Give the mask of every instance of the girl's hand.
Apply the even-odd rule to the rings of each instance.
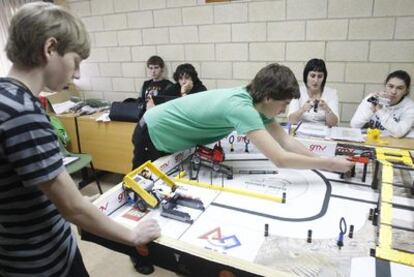
[[[322,99],[320,99],[319,102],[319,108],[320,108],[327,113],[328,113],[332,112],[330,108],[326,102]]]
[[[303,108],[301,108],[303,112],[308,112],[312,109],[313,105],[313,99],[308,99],[302,107]]]

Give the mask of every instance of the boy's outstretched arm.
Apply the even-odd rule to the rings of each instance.
[[[326,157],[321,157],[309,156],[305,154],[297,154],[299,153],[285,151],[277,141],[270,134],[267,130],[255,130],[247,133],[247,136],[252,143],[267,157],[278,167],[284,168],[307,169],[318,169],[339,172],[346,172],[350,170],[354,164],[342,157],[334,157],[330,158]],[[283,141],[284,144],[289,144],[289,141]]]
[[[153,219],[143,220],[135,229],[131,230],[110,219],[97,209],[95,206],[82,196],[69,174],[65,170],[54,179],[44,184],[40,185],[40,189],[57,208],[64,218],[70,222],[89,232],[107,239],[133,246],[144,244],[153,240],[160,236],[160,228],[157,222]]]
[[[287,151],[311,157],[317,157],[317,155],[316,155],[310,151],[301,143],[292,136],[288,135],[285,131],[278,123],[274,122],[271,123],[266,125],[266,129],[276,142],[277,142]]]

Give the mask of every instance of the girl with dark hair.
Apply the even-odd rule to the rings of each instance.
[[[182,96],[199,92],[208,90],[205,86],[204,86],[199,78],[194,66],[188,63],[177,66],[176,70],[173,75],[173,79],[174,79],[176,83],[168,89],[165,93],[167,95]]]
[[[414,102],[408,97],[411,79],[408,73],[402,70],[398,70],[389,74],[385,81],[385,91],[369,94],[361,103],[358,107],[351,121],[350,125],[355,128],[359,128],[370,127],[388,131],[393,137],[402,137],[406,135],[414,125]]]
[[[301,96],[299,99],[293,99],[290,104],[288,118],[291,123],[295,124],[300,121],[320,123],[325,124],[331,127],[337,125],[339,121],[338,102],[337,90],[325,86],[328,74],[325,63],[322,59],[310,59],[306,65],[303,74],[304,86],[299,87]]]

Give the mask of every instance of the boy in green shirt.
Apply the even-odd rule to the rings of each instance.
[[[292,98],[300,98],[298,83],[291,70],[284,66],[277,64],[270,64],[259,71],[249,85],[245,87],[207,91],[174,100],[149,110],[137,126],[133,136],[134,150],[133,168],[137,167],[148,160],[154,160],[164,155],[193,147],[193,146],[213,143],[228,135],[234,130],[241,134],[245,134],[250,141],[268,158],[278,167],[283,167],[301,169],[319,169],[340,172],[349,171],[354,164],[341,157],[318,157],[309,151],[299,142],[287,134],[274,119],[279,113],[284,113]]]

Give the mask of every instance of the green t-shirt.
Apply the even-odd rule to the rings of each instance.
[[[265,125],[275,120],[269,119],[255,110],[253,103],[253,99],[243,86],[238,88],[212,90],[189,95],[154,107],[145,113],[144,118],[147,124],[150,136],[153,143],[158,150],[171,153],[190,148],[196,145],[203,145],[212,143],[221,139],[235,130],[240,134],[245,134],[253,130],[264,129]]]

